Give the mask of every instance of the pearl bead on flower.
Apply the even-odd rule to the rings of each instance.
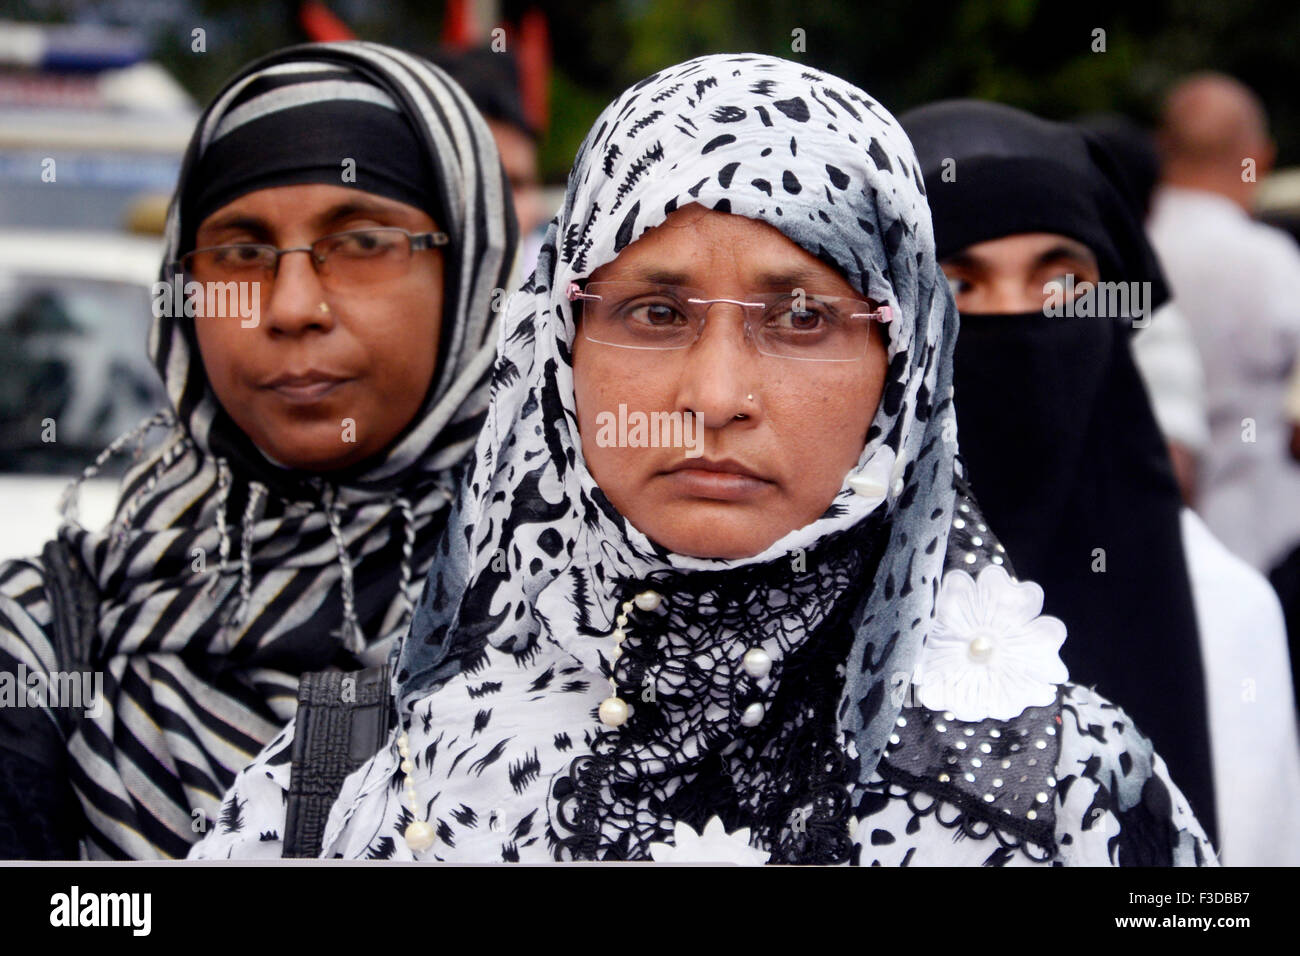
[[[885,497],[887,489],[882,483],[869,477],[861,475],[853,475],[848,480],[849,487],[858,495],[868,498],[881,498]]]

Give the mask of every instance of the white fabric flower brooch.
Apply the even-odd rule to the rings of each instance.
[[[715,816],[706,823],[702,834],[698,834],[691,826],[680,821],[676,822],[674,828],[674,846],[661,842],[650,843],[651,855],[655,862],[688,863],[730,863],[744,865],[761,865],[767,862],[770,853],[749,846],[750,829],[744,827],[728,835],[720,818]]]
[[[1046,706],[1056,698],[1056,685],[1068,680],[1068,672],[1058,653],[1067,635],[1063,621],[1042,613],[1043,590],[1031,581],[1013,581],[1003,566],[987,565],[976,579],[962,569],[950,570],[944,575],[936,604],[935,623],[924,644],[913,680],[920,703],[931,711],[948,711],[958,720],[970,722],[988,719],[1011,720],[1031,706]]]

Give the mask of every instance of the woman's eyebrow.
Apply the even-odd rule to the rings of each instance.
[[[1096,268],[1096,261],[1091,251],[1081,245],[1061,243],[1043,252],[1037,257],[1036,265],[1040,267],[1050,265],[1064,261],[1071,261],[1090,266]]]
[[[638,281],[660,285],[693,286],[692,278],[689,273],[681,271],[674,271],[658,267],[649,266],[639,269],[635,269],[628,278]]]
[[[234,212],[203,225],[199,231],[206,233],[211,233],[229,230],[237,230],[251,233],[264,238],[269,236],[271,232],[269,224],[263,219],[257,216],[242,212]]]
[[[780,272],[769,272],[761,273],[755,277],[754,284],[756,288],[765,289],[791,289],[827,281],[829,277],[809,269],[794,269]]]
[[[940,262],[941,267],[959,268],[974,271],[986,271],[988,266],[985,260],[964,250],[945,258]]]
[[[824,281],[826,277],[812,270],[796,269],[776,272],[764,272],[755,276],[751,284],[754,289],[789,289]],[[649,283],[662,285],[693,286],[698,284],[689,272],[667,269],[660,267],[647,267],[643,269],[634,270],[631,278]]]
[[[337,204],[317,215],[314,219],[315,225],[324,226],[338,222],[354,215],[363,214],[384,217],[400,216],[403,212],[400,208],[385,204],[378,203],[361,199],[350,199]]]

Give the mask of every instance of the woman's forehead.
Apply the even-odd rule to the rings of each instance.
[[[245,193],[210,214],[199,225],[199,231],[218,230],[229,226],[255,223],[268,228],[303,224],[322,227],[350,217],[368,216],[384,220],[432,221],[428,214],[414,206],[373,193],[350,187],[316,183],[304,183],[270,187]]]
[[[595,281],[617,279],[700,287],[719,274],[744,281],[747,287],[756,290],[818,286],[821,291],[857,294],[839,270],[817,259],[770,223],[737,214],[709,210],[695,203],[671,213],[663,223],[651,228],[612,259],[592,272],[590,278]]]

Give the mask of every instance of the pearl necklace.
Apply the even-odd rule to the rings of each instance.
[[[610,636],[616,644],[611,654],[616,662],[623,654],[621,645],[627,636],[628,615],[634,606],[647,613],[658,608],[664,598],[652,589],[636,595],[633,600],[623,602],[621,611],[616,620],[616,627]],[[631,709],[625,701],[619,697],[616,680],[612,675],[609,679],[612,694],[601,703],[598,717],[608,726],[617,728],[625,723],[630,715]],[[742,665],[746,673],[755,680],[761,680],[769,674],[773,663],[770,655],[760,647],[752,647],[744,655]],[[741,724],[747,727],[754,727],[765,717],[765,707],[760,703],[756,702],[749,705],[741,716]]]
[[[410,755],[409,735],[404,731],[397,740],[401,771],[405,776],[404,798],[413,821],[404,830],[403,837],[412,852],[419,853],[431,847],[437,838],[432,822],[418,817],[417,795],[412,775],[414,768]],[[615,663],[623,655],[622,644],[626,640],[630,614],[633,608],[649,613],[660,607],[663,596],[654,590],[645,590],[622,602],[610,637],[614,643],[612,658]],[[619,728],[631,717],[631,708],[618,694],[618,685],[612,667],[609,682],[612,693],[599,704],[598,715],[601,722],[612,728]],[[742,666],[746,673],[757,681],[765,678],[772,668],[772,658],[760,647],[751,647],[744,656]],[[741,724],[750,727],[757,725],[766,714],[762,703],[749,704],[741,718]]]
[[[410,849],[417,853],[429,848],[435,842],[435,831],[433,825],[426,820],[417,819],[416,793],[412,773],[414,767],[410,757],[408,733],[404,732],[398,738],[398,749],[401,759],[400,768],[405,776],[405,798],[413,820],[404,831],[404,839]]]
[[[638,594],[631,600],[625,600],[616,619],[616,628],[610,635],[615,644],[612,653],[613,659],[616,663],[623,653],[621,645],[627,636],[625,629],[628,624],[628,615],[634,606],[642,611],[649,612],[658,608],[662,600],[662,595],[652,590],[647,590]],[[618,689],[612,666],[610,679],[611,695],[600,704],[598,714],[601,721],[608,726],[616,728],[627,722],[631,711],[627,703],[618,696]]]

